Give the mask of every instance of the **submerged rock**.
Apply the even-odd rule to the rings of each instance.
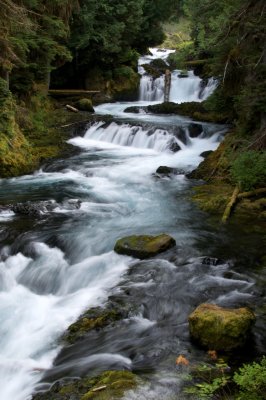
[[[143,113],[144,111],[144,107],[134,106],[129,106],[131,107],[127,107],[124,111],[124,112],[129,113]]]
[[[213,350],[229,351],[239,347],[243,346],[246,341],[252,325],[255,320],[255,314],[247,308],[229,309],[220,307],[216,305],[206,303],[199,306],[189,315],[189,328],[191,337],[204,347]]]
[[[157,168],[156,173],[162,175],[168,175],[174,173],[175,173],[176,170],[173,168],[165,166],[161,166]]]
[[[119,254],[131,256],[142,259],[148,258],[156,255],[167,250],[172,247],[176,244],[175,240],[170,236],[166,234],[162,234],[157,236],[143,235],[138,236],[136,235],[125,237],[120,239],[116,242],[114,250]]]
[[[52,211],[59,205],[55,202],[51,201],[46,201],[34,202],[28,201],[24,203],[17,203],[11,206],[11,210],[17,214],[21,214],[31,216],[40,216],[47,212]]]
[[[33,396],[33,400],[87,400],[91,399],[98,400],[104,400],[119,399],[123,397],[126,391],[136,388],[139,379],[136,375],[129,371],[117,371],[106,371],[95,377],[87,377],[80,379],[71,379],[67,382],[61,381],[56,382],[48,391],[42,393],[38,393]]]
[[[68,327],[67,331],[63,337],[63,339],[70,343],[73,343],[82,338],[90,331],[94,329],[102,329],[107,326],[123,318],[127,315],[127,311],[124,307],[123,309],[107,308],[96,307],[88,310],[75,322]]]
[[[177,142],[174,141],[170,144],[169,149],[170,150],[175,153],[181,150],[181,148]]]
[[[219,259],[220,258],[208,257],[203,257],[202,261],[202,265],[209,265],[216,266],[220,264],[224,263],[224,261]]]

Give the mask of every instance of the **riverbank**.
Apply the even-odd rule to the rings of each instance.
[[[36,92],[25,101],[14,99],[10,92],[5,93],[5,96],[1,98],[2,111],[0,123],[1,134],[0,141],[0,178],[14,177],[30,173],[37,169],[44,163],[50,160],[71,154],[72,148],[67,144],[67,140],[72,136],[75,129],[76,124],[81,123],[89,118],[90,114],[85,112],[77,114],[66,110],[63,102],[58,102],[47,96],[46,90],[41,87],[37,87]]]

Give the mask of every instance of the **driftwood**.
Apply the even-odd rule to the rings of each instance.
[[[261,188],[246,192],[239,193],[239,189],[240,188],[236,187],[227,205],[222,218],[222,223],[226,223],[228,220],[234,207],[239,200],[245,199],[257,196],[266,194],[266,188]]]
[[[67,104],[66,107],[68,110],[73,112],[77,113],[80,111],[78,109],[72,106]]]
[[[234,191],[228,204],[227,205],[222,218],[222,223],[226,223],[230,216],[233,208],[237,200],[237,199],[239,192],[239,187],[237,186],[234,190]]]

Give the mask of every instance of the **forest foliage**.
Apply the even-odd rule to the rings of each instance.
[[[136,65],[137,51],[144,51],[150,46],[160,43],[164,37],[161,22],[169,17],[178,4],[178,0],[140,0],[136,1],[130,0],[64,0],[0,0],[1,13],[0,18],[0,75],[6,82],[10,81],[10,87],[13,92],[21,94],[28,93],[35,82],[44,82],[49,85],[51,71],[58,69],[68,61],[72,74],[79,74],[96,66],[104,69],[111,70],[118,65]]]

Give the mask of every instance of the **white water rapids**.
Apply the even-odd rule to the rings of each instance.
[[[187,118],[172,116],[131,115],[122,112],[130,103],[110,103],[95,107],[98,114],[111,114],[118,117],[116,121],[91,123],[83,136],[74,137],[68,142],[80,149],[79,153],[68,159],[55,161],[45,170],[37,171],[31,175],[0,181],[0,200],[6,204],[11,202],[40,201],[47,200],[56,205],[51,211],[43,211],[41,217],[19,216],[7,208],[0,213],[0,234],[4,244],[0,251],[0,349],[0,400],[28,400],[47,369],[51,367],[62,346],[58,340],[68,327],[84,309],[104,303],[108,295],[108,290],[116,285],[133,262],[131,258],[118,255],[113,251],[115,241],[121,236],[144,233],[157,234],[165,231],[185,245],[193,243],[195,233],[187,224],[187,202],[181,195],[180,202],[176,200],[190,185],[183,174],[158,182],[152,175],[161,164],[190,172],[203,158],[199,155],[205,150],[215,150],[222,138],[225,128],[213,125],[193,123]],[[181,101],[199,100],[199,79],[192,74],[183,80],[174,75],[172,97]],[[118,362],[120,367],[130,368],[131,358],[103,350],[92,359],[104,360],[107,368]],[[141,317],[133,320],[140,330],[154,325],[157,321],[150,321]],[[249,286],[244,282],[239,284],[237,296],[244,297]],[[179,147],[178,151],[173,151],[173,144]],[[147,104],[146,100],[134,104]],[[232,297],[235,289],[230,287]],[[171,269],[171,262],[166,265]]]

